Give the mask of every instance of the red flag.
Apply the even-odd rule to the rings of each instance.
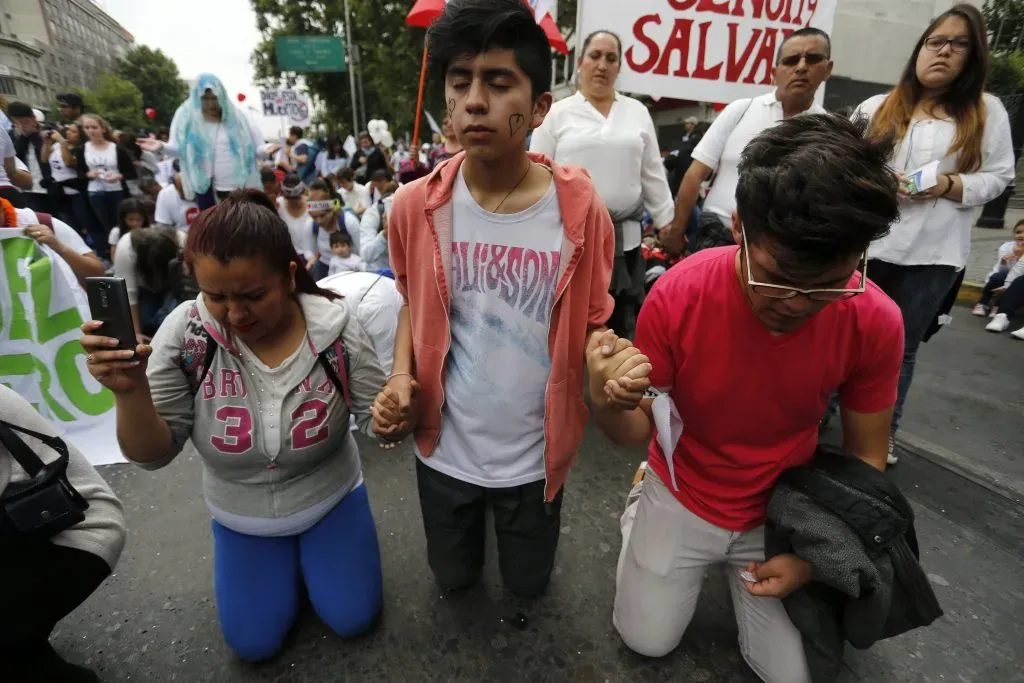
[[[414,6],[407,16],[406,21],[407,25],[423,28],[428,28],[433,21],[443,12],[447,0],[416,0]],[[550,13],[547,13],[539,23],[548,38],[550,45],[564,55],[568,55],[569,49],[567,44]]]

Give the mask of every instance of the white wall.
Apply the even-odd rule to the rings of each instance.
[[[868,82],[891,84],[897,81],[917,39],[933,18],[956,3],[952,0],[839,0],[832,37],[834,69],[835,75]],[[982,6],[982,0],[970,0],[971,4]]]

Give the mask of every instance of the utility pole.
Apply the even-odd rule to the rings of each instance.
[[[348,0],[344,0],[345,25],[346,37],[346,45],[351,95],[353,123],[352,136],[358,136],[360,130],[359,123],[359,112],[357,103],[356,80],[356,63],[352,56],[356,53],[356,49],[352,41],[351,20],[351,14]]]
[[[361,66],[361,50],[357,49],[357,63],[359,66],[359,70],[357,74],[358,91],[361,115],[360,119],[361,129],[362,130],[366,129],[368,114],[366,110],[363,80]]]

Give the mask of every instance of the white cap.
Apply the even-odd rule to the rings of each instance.
[[[33,108],[32,111],[36,121],[41,123],[45,121],[45,116],[41,110]]]

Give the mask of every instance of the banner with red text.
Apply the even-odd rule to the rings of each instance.
[[[727,103],[740,98],[756,96],[771,90],[776,56],[783,40],[796,29],[811,26],[832,33],[837,0],[580,0],[579,35],[584,36],[600,30],[610,30],[620,35],[623,45],[622,68],[616,87],[623,92],[697,101]],[[820,87],[818,100],[825,95]]]

